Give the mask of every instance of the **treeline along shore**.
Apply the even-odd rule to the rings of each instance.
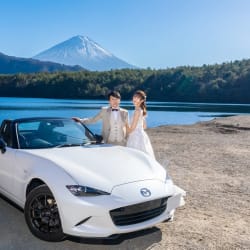
[[[157,70],[149,69],[131,69],[115,70],[100,72],[83,71],[75,72],[34,73],[30,74],[0,74],[0,95],[3,97],[30,97],[53,98],[88,99],[104,99],[110,89],[115,89],[121,91],[123,100],[130,99],[134,91],[138,89],[144,89],[148,94],[148,100],[157,101],[205,102],[230,103],[250,103],[250,59],[219,64],[205,65],[198,67],[187,66]]]

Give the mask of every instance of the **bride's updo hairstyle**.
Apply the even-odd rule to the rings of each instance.
[[[146,116],[147,112],[146,105],[146,96],[145,92],[141,90],[137,90],[134,94],[134,96],[136,96],[140,98],[141,101],[142,99],[142,102],[140,106],[140,107],[143,111],[143,116]]]

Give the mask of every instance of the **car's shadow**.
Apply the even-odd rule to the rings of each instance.
[[[6,197],[4,196],[0,193],[0,199],[4,200],[6,202],[10,205],[14,207],[21,212],[23,212],[23,209],[19,207],[19,206],[10,200]]]
[[[154,228],[145,229],[140,231],[129,233],[118,235],[116,235],[110,238],[95,239],[87,238],[83,238],[73,237],[71,236],[67,237],[67,240],[78,243],[93,245],[93,244],[104,245],[116,245],[120,244],[125,241],[132,241],[136,239],[136,238],[147,237],[147,240],[149,237],[153,237],[158,236],[156,237],[159,239],[152,243],[159,242],[161,239],[161,231],[156,227],[152,227]],[[146,246],[143,247],[141,246],[144,250]],[[143,245],[141,241],[140,245],[142,245]]]
[[[162,238],[162,232],[156,227],[136,232],[114,236],[114,238],[102,239],[82,238],[69,236],[63,241],[54,243],[42,241],[32,235],[29,230],[25,222],[24,217],[23,210],[5,197],[0,194],[0,249],[10,250],[8,249],[16,250],[20,250],[24,249],[29,250],[34,249],[43,250],[41,249],[52,250],[58,249],[63,250],[72,250],[88,249],[98,250],[127,249],[137,249],[141,250],[146,249],[155,244],[160,242]]]

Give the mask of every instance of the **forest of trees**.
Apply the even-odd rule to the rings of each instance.
[[[132,69],[114,70],[102,72],[93,72],[87,71],[73,72],[40,73],[24,74],[0,75],[0,97],[33,97],[56,98],[89,99],[101,99],[106,98],[107,93],[113,89],[118,90],[122,93],[122,100],[131,99],[133,92],[138,89],[146,91],[149,100],[160,101],[210,102],[225,103],[250,103],[250,60],[241,60],[222,64],[206,65],[199,67],[186,66],[156,70],[150,69]]]

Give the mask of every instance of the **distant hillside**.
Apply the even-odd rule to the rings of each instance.
[[[202,102],[225,103],[243,103],[250,104],[250,60],[243,60],[233,62],[211,65],[204,65],[200,67],[185,66],[181,67],[157,70],[145,69],[133,69],[113,70],[102,72],[81,71],[81,72],[23,74],[11,75],[0,75],[0,96],[27,97],[66,98],[95,99],[106,99],[107,94],[112,88],[121,91],[123,101],[124,99],[130,100],[135,90],[141,89],[146,91],[147,95],[147,100],[173,102],[173,101],[186,102]]]
[[[78,66],[69,66],[57,63],[49,62],[42,62],[38,60],[32,59],[15,57],[11,56],[8,56],[2,53],[0,53],[0,74],[6,74],[25,73],[46,72],[70,71],[79,71],[84,70],[82,67]]]
[[[73,37],[54,46],[45,51],[44,51],[33,57],[35,59],[43,61],[48,61],[60,63],[68,65],[79,65],[89,70],[96,71],[102,71],[120,69],[135,69],[136,67],[115,56],[111,53],[102,47],[97,43],[88,37],[86,36],[78,36]]]

